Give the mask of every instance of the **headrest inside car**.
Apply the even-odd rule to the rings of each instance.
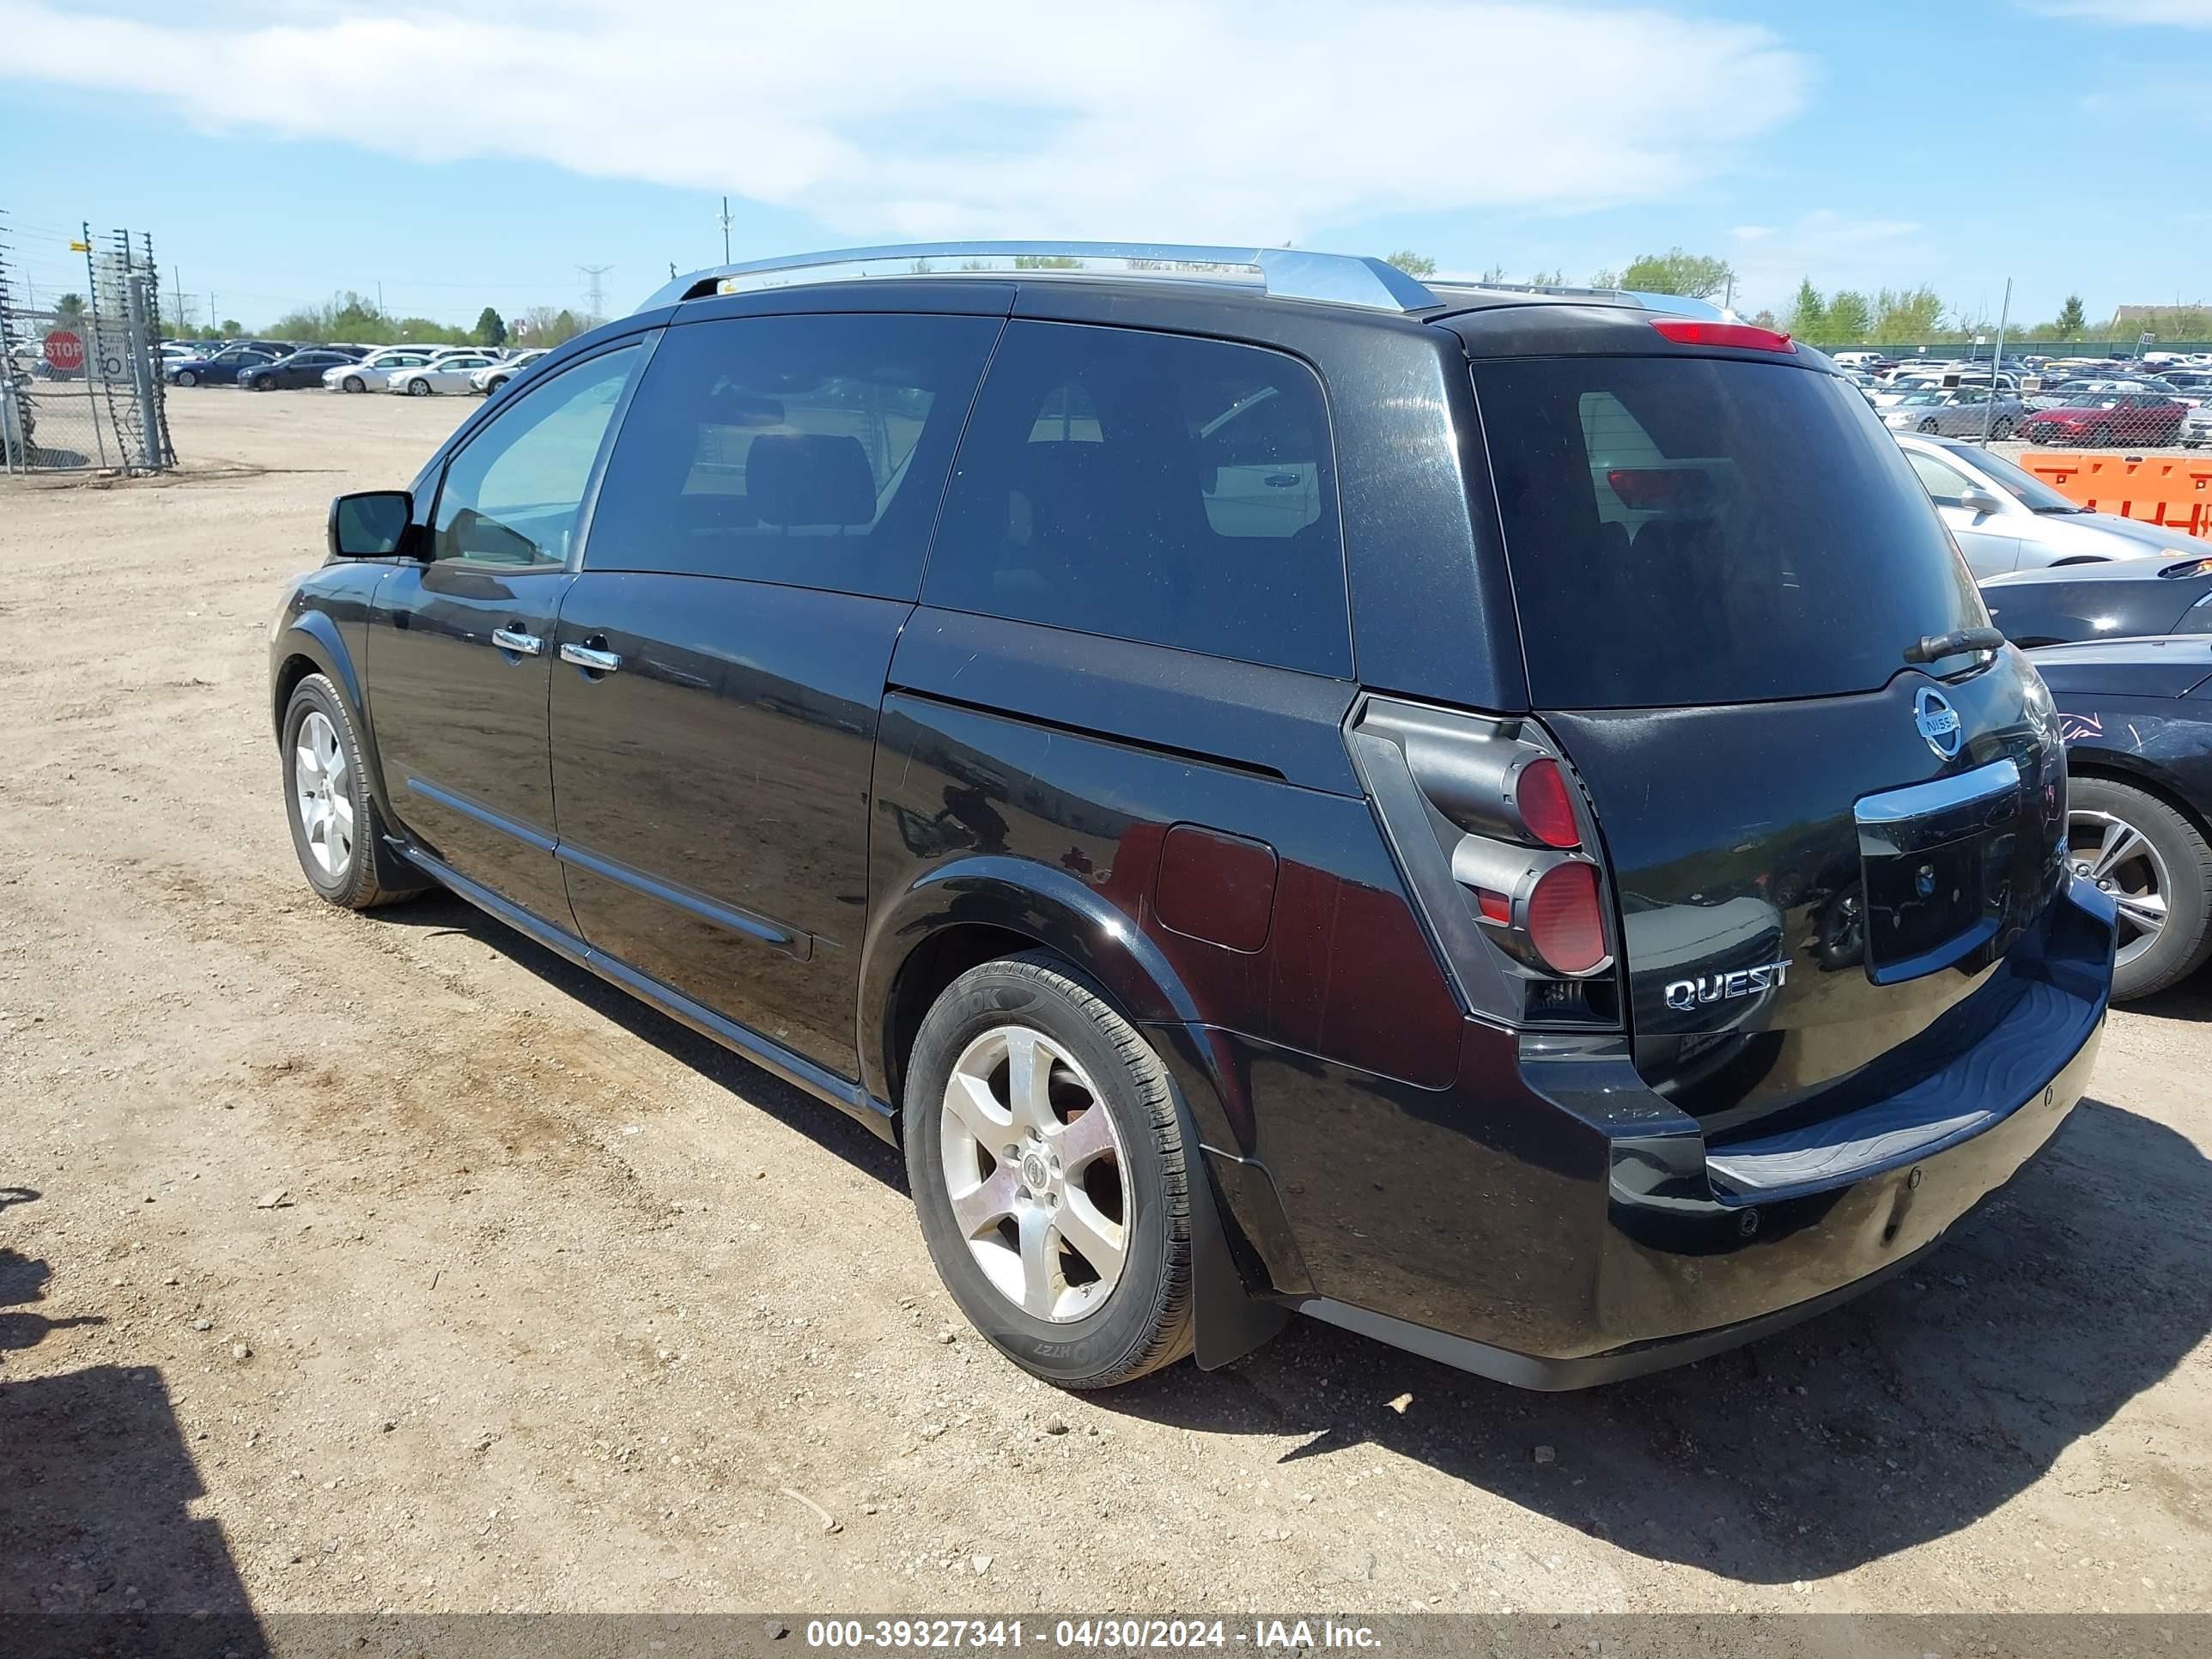
[[[875,517],[876,500],[873,474],[859,439],[848,435],[774,434],[755,437],[745,456],[747,497],[762,522],[776,526],[866,525]]]

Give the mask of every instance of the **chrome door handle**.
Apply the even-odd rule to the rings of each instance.
[[[502,628],[493,630],[491,640],[494,645],[504,650],[527,656],[538,656],[544,651],[544,641],[540,637],[515,629]]]
[[[562,660],[592,672],[604,673],[615,672],[620,667],[621,659],[618,654],[611,651],[597,649],[573,641],[566,641],[560,646],[559,653]]]

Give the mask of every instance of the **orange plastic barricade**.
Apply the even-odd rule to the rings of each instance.
[[[2075,502],[2097,510],[2162,525],[2188,535],[2212,538],[2212,460],[2176,457],[2130,459],[2122,454],[2070,451],[2032,452],[2022,456],[2019,464]]]

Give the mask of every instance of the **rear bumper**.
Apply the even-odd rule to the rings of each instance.
[[[1570,1389],[1615,1380],[1711,1354],[1816,1314],[1899,1272],[2006,1183],[2051,1140],[2085,1091],[2103,1033],[2114,933],[2108,901],[2069,884],[2008,963],[2019,981],[2008,1012],[1953,1066],[1896,1100],[1772,1147],[1709,1153],[1698,1124],[1642,1085],[1621,1043],[1486,1037],[1471,1026],[1469,1061],[1448,1099],[1417,1100],[1401,1088],[1351,1085],[1358,1099],[1334,1116],[1369,1116],[1386,1101],[1409,1154],[1378,1181],[1358,1154],[1364,1134],[1333,1161],[1334,1206],[1312,1203],[1323,1168],[1283,1143],[1268,1157],[1312,1284],[1290,1301],[1304,1312],[1522,1388]]]

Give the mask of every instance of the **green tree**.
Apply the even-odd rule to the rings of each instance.
[[[1911,289],[1881,289],[1873,300],[1875,313],[1874,339],[1879,343],[1909,343],[1933,340],[1941,334],[1943,307],[1937,294],[1924,285]]]
[[[1431,257],[1409,249],[1401,249],[1387,255],[1385,262],[1417,278],[1426,278],[1435,275],[1438,268],[1436,260]]]
[[[1564,269],[1556,268],[1549,273],[1540,271],[1534,273],[1529,279],[1531,284],[1539,288],[1566,286]]]
[[[2086,327],[2086,313],[2081,296],[2070,294],[2066,298],[2055,321],[2056,337],[2062,339],[2079,339]]]
[[[243,324],[235,318],[223,319],[218,331],[221,336],[227,338],[234,338],[244,333]]]
[[[86,310],[84,299],[75,292],[67,292],[59,296],[54,307],[57,322],[65,327],[81,323]]]
[[[1735,276],[1730,264],[1716,256],[1689,254],[1677,246],[1663,254],[1640,256],[1620,272],[1617,282],[1595,284],[1600,286],[1616,286],[1628,290],[1669,294],[1708,300],[1728,291]]]
[[[504,320],[495,308],[488,305],[480,313],[473,331],[475,343],[489,347],[500,347],[507,342],[507,331]]]
[[[1762,308],[1753,315],[1748,320],[1753,325],[1779,332],[1783,327],[1782,321],[1771,308]]]
[[[1794,337],[1814,342],[1826,337],[1827,310],[1822,296],[1808,276],[1802,280],[1790,313],[1790,331]]]
[[[1844,346],[1866,342],[1873,329],[1874,317],[1866,296],[1853,290],[1838,290],[1829,298],[1826,310],[1824,339]]]

